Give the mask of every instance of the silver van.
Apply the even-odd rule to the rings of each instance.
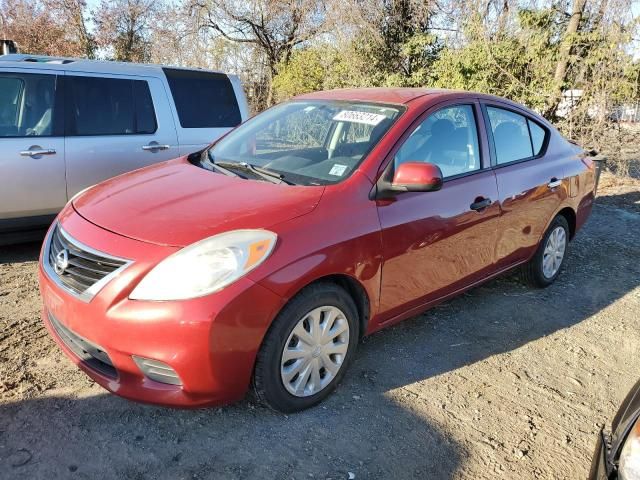
[[[147,65],[11,54],[0,56],[0,244],[38,237],[68,200],[87,187],[119,174],[199,150],[248,118],[248,106],[238,77],[217,72]]]

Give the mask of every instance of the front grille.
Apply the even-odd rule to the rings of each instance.
[[[81,337],[66,327],[54,316],[48,311],[48,318],[54,330],[62,342],[86,365],[96,371],[110,378],[117,378],[117,372],[108,354],[99,346]]]
[[[116,258],[90,248],[74,240],[57,225],[51,234],[48,246],[48,273],[63,286],[73,293],[86,300],[92,298],[102,285],[118,270],[128,264],[127,260]]]

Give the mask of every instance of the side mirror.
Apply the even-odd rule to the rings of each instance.
[[[392,182],[390,186],[390,190],[396,192],[423,192],[436,191],[442,188],[443,182],[443,176],[441,170],[437,165],[426,162],[404,162],[397,167]]]

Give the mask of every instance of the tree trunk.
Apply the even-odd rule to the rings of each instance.
[[[503,0],[502,8],[499,14],[497,32],[499,36],[503,35],[505,31],[506,24],[508,20],[509,14],[509,4],[508,0]]]
[[[601,0],[601,3],[597,13],[594,19],[591,30],[594,31],[598,29],[604,17],[607,8],[608,0]]]
[[[84,19],[83,4],[75,0],[71,4],[67,4],[68,13],[73,20],[81,46],[85,56],[90,59],[95,58],[95,45],[92,37],[87,30]]]
[[[559,105],[562,99],[562,90],[565,82],[570,61],[570,57],[574,42],[574,38],[579,29],[585,6],[587,0],[574,0],[574,2],[571,16],[566,28],[559,50],[558,60],[554,76],[554,90],[547,111],[547,115],[554,116]]]

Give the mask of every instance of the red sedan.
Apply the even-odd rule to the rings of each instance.
[[[552,284],[561,270],[568,244],[589,216],[594,198],[594,166],[585,154],[536,113],[505,99],[475,93],[416,89],[364,89],[322,92],[301,96],[254,117],[202,152],[126,174],[93,187],[71,200],[48,232],[40,260],[39,278],[44,301],[43,320],[60,346],[87,374],[108,390],[131,399],[165,405],[198,406],[226,403],[242,398],[251,385],[260,401],[287,413],[309,407],[324,399],[342,379],[363,336],[392,325],[515,267],[521,267],[525,281],[540,288]]]

